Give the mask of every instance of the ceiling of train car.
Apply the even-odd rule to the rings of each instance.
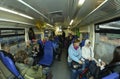
[[[40,22],[47,22],[53,25],[57,24],[60,25],[67,27],[69,26],[71,20],[74,19],[75,19],[74,23],[71,25],[73,26],[78,23],[89,13],[104,1],[105,0],[85,0],[84,4],[80,6],[78,6],[78,4],[79,0],[0,0],[0,6],[5,7],[9,9],[10,9],[21,12],[22,13],[26,14],[35,18],[35,21],[40,20],[42,21]],[[31,6],[27,6],[19,2],[22,1],[23,1],[30,5]],[[33,9],[34,7],[34,11]]]
[[[94,10],[85,17],[84,16],[84,20],[83,18],[81,22],[79,22],[78,26],[83,26],[87,25],[91,23],[97,23],[105,21],[113,18],[118,17],[120,16],[120,0],[105,0],[103,4],[98,7],[96,7],[98,8]],[[118,24],[120,25],[119,21],[118,23],[116,21],[113,25],[113,23],[110,24],[114,26],[114,27],[118,27]]]

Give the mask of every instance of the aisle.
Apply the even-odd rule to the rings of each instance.
[[[70,71],[67,64],[66,52],[63,52],[62,54],[61,61],[59,61],[55,60],[53,64],[51,70],[52,68],[53,79],[70,79]]]

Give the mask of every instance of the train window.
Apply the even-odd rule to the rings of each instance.
[[[95,25],[95,35],[96,39],[94,40],[96,40],[95,44],[95,48],[96,58],[101,58],[102,59],[107,63],[109,63],[112,59],[113,52],[115,47],[120,45],[120,20],[110,20],[112,21],[108,21],[100,23]]]
[[[100,39],[99,37],[100,41],[108,43],[114,45],[120,45],[120,29],[119,24],[120,26],[120,21],[114,21],[116,22],[112,21],[114,22],[103,23],[105,24],[100,24],[96,25],[96,29],[95,30],[96,33],[99,33],[100,37]]]

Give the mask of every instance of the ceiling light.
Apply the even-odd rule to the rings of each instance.
[[[34,19],[34,18],[24,14],[11,10],[6,8],[0,7],[0,10],[3,11],[7,12],[21,16],[29,19]]]
[[[69,25],[73,25],[71,24],[75,21],[73,20],[72,19]]]
[[[7,22],[15,23],[28,25],[35,26],[34,24],[24,22],[12,20],[0,18],[0,21]]]
[[[79,0],[78,5],[81,6],[85,1],[86,0]]]
[[[45,18],[48,19],[46,16],[34,8],[22,0],[18,0],[18,1],[28,7],[36,12]]]
[[[111,26],[101,25],[100,24],[99,28],[108,29],[120,29],[120,28]]]

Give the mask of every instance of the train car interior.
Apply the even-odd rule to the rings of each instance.
[[[120,0],[0,0],[0,79],[120,79]]]

